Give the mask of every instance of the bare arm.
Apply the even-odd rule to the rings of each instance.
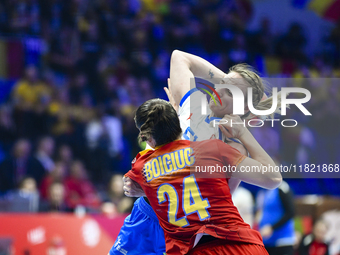
[[[270,166],[273,170],[276,165],[271,158],[259,144],[249,131],[248,129],[239,124],[235,124],[231,126],[231,119],[234,123],[237,122],[241,122],[240,116],[225,116],[224,118],[228,120],[228,123],[220,127],[221,131],[228,137],[235,137],[239,139],[243,144],[250,154],[251,158],[245,158],[237,167],[236,172],[232,173],[232,177],[239,179],[242,181],[262,187],[268,189],[272,189],[276,188],[280,185],[282,181],[282,177],[279,171],[268,171]],[[245,171],[247,168],[254,171]],[[267,171],[263,171],[266,169],[267,167]]]
[[[228,184],[230,191],[231,194],[233,194],[238,187],[241,182],[241,180],[237,178],[233,177],[229,179]]]
[[[176,104],[176,103],[173,96],[171,92],[171,85],[170,78],[167,79],[168,83],[168,88],[164,87],[164,89],[168,97],[169,101],[173,107],[176,111],[177,113],[179,108],[178,104]]]
[[[180,53],[186,60],[188,62],[190,71],[192,72],[195,77],[199,77],[208,79],[208,78],[212,79],[213,78],[223,78],[226,74],[218,68],[214,66],[214,65],[200,57],[184,52],[179,51],[179,55]]]
[[[180,101],[185,94],[190,90],[190,78],[198,77],[205,78],[223,78],[225,75],[225,73],[204,59],[194,55],[177,50],[174,50],[171,57],[170,70],[171,92],[177,105],[179,105]]]
[[[241,182],[241,180],[237,178],[233,177],[231,177],[228,182],[228,185],[230,189],[230,192],[232,195],[237,188]],[[248,153],[244,146],[241,144],[233,141],[228,143],[230,146],[236,149],[242,154],[246,156],[248,156]]]
[[[188,61],[185,57],[180,51],[176,50],[172,53],[170,64],[170,82],[171,84],[170,91],[174,99],[176,104],[179,105],[182,98],[190,89],[190,79],[194,78],[193,74],[190,70],[190,65]]]

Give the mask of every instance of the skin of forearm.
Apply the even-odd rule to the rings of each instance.
[[[241,181],[242,180],[240,180],[236,178],[230,178],[228,182],[228,185],[230,189],[230,193],[233,194],[235,190],[236,190],[239,185]],[[228,142],[228,144],[232,147],[236,149],[242,154],[246,156],[248,155],[248,153],[244,146],[242,144],[231,141],[233,142]]]
[[[223,78],[226,74],[218,68],[202,58],[188,53],[183,52],[179,52],[187,61],[188,66],[194,76],[204,78]]]
[[[274,161],[271,158],[258,143],[249,131],[250,130],[246,130],[244,134],[239,138],[244,145],[247,149],[249,153],[253,160],[255,160],[260,163],[264,166],[268,167],[270,166],[275,167],[276,165]],[[245,179],[240,179],[246,182],[251,183],[264,188],[272,189],[278,187],[282,181],[282,177],[280,171],[266,171],[261,173],[250,173],[243,177]],[[256,182],[254,183],[254,178],[256,178]],[[249,180],[246,179],[249,178]]]
[[[182,98],[190,89],[190,79],[195,77],[199,77],[207,79],[210,78],[223,78],[226,74],[207,61],[197,56],[177,50],[174,50],[171,56],[170,65],[170,84],[171,86],[170,91],[175,102],[178,106]]]
[[[258,143],[249,130],[246,129],[243,135],[239,138],[240,140],[248,151],[251,157],[255,160],[256,160],[262,164],[268,166],[276,166],[275,162],[272,159]]]
[[[191,72],[189,68],[189,64],[187,60],[181,52],[177,50],[175,50],[172,54],[170,64],[170,86],[169,88],[174,100],[178,106],[182,98],[190,89],[190,79],[194,78],[194,76],[192,72]]]

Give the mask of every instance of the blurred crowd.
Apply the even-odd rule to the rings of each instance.
[[[296,208],[294,200],[294,194],[287,182],[283,181],[277,189],[271,190],[262,189],[257,193],[256,202],[251,192],[247,189],[241,186],[237,188],[232,197],[233,201],[245,222],[253,228],[258,230],[262,236],[265,247],[269,255],[327,255],[331,254],[340,255],[339,236],[338,229],[336,226],[337,218],[339,218],[339,211],[335,210],[326,210],[318,216],[301,216],[301,208]],[[309,206],[306,210],[311,210]],[[299,214],[295,213],[300,210]]]
[[[307,53],[305,47],[308,42],[301,25],[293,23],[284,34],[278,34],[272,30],[270,19],[264,19],[258,31],[248,31],[247,26],[252,14],[252,4],[246,0],[204,0],[200,1],[138,0],[50,0],[6,0],[0,2],[0,35],[4,38],[38,38],[37,50],[40,54],[26,56],[23,74],[14,84],[9,95],[0,106],[0,175],[1,209],[7,211],[43,211],[58,210],[62,211],[87,210],[93,212],[102,211],[109,214],[129,212],[134,201],[123,196],[121,177],[129,169],[131,160],[141,148],[136,139],[138,131],[135,127],[133,119],[135,109],[143,102],[154,97],[165,97],[163,90],[169,74],[170,57],[172,50],[179,49],[201,56],[226,72],[233,64],[245,62],[254,66],[265,75],[286,80],[288,86],[303,86],[311,91],[312,99],[306,106],[314,116],[310,118],[304,117],[296,107],[289,110],[287,118],[295,118],[300,122],[297,128],[266,127],[253,130],[255,136],[263,146],[280,164],[335,163],[339,156],[340,129],[336,128],[340,120],[339,102],[340,98],[340,87],[335,78],[340,78],[340,22],[334,29],[331,34],[321,40],[318,52]],[[339,186],[334,181],[327,185],[325,180],[315,180],[314,186],[303,179],[296,179],[300,192],[311,193],[317,187],[324,194],[340,193]],[[305,79],[300,82],[289,82],[292,77]]]

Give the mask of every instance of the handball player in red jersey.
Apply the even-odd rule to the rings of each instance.
[[[275,166],[274,162],[256,141],[249,131],[242,125],[236,125],[221,129],[227,137],[236,137],[243,143],[252,158],[244,156],[237,150],[217,139],[198,142],[192,142],[185,140],[181,140],[181,129],[177,113],[169,102],[159,99],[153,99],[146,102],[137,109],[135,118],[136,126],[140,129],[139,139],[147,142],[154,150],[146,150],[139,153],[133,161],[132,169],[125,175],[141,186],[159,220],[160,224],[164,231],[166,244],[166,254],[247,254],[251,255],[268,254],[265,249],[260,234],[243,221],[232,201],[228,182],[229,178],[234,177],[246,182],[266,188],[276,188],[280,184],[282,179],[280,173],[267,171],[266,173],[245,171],[247,167]],[[210,166],[215,166],[216,172],[212,174],[205,170]],[[235,121],[239,120],[239,116],[228,116]],[[229,171],[218,171],[224,167]]]

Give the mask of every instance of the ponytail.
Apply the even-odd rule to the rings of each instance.
[[[142,124],[140,128],[140,132],[138,137],[140,141],[146,141],[150,139],[154,134],[154,127],[157,125],[161,118],[162,113],[165,112],[165,108],[164,105],[158,104],[156,104],[149,110],[147,114],[147,118],[144,124]]]

